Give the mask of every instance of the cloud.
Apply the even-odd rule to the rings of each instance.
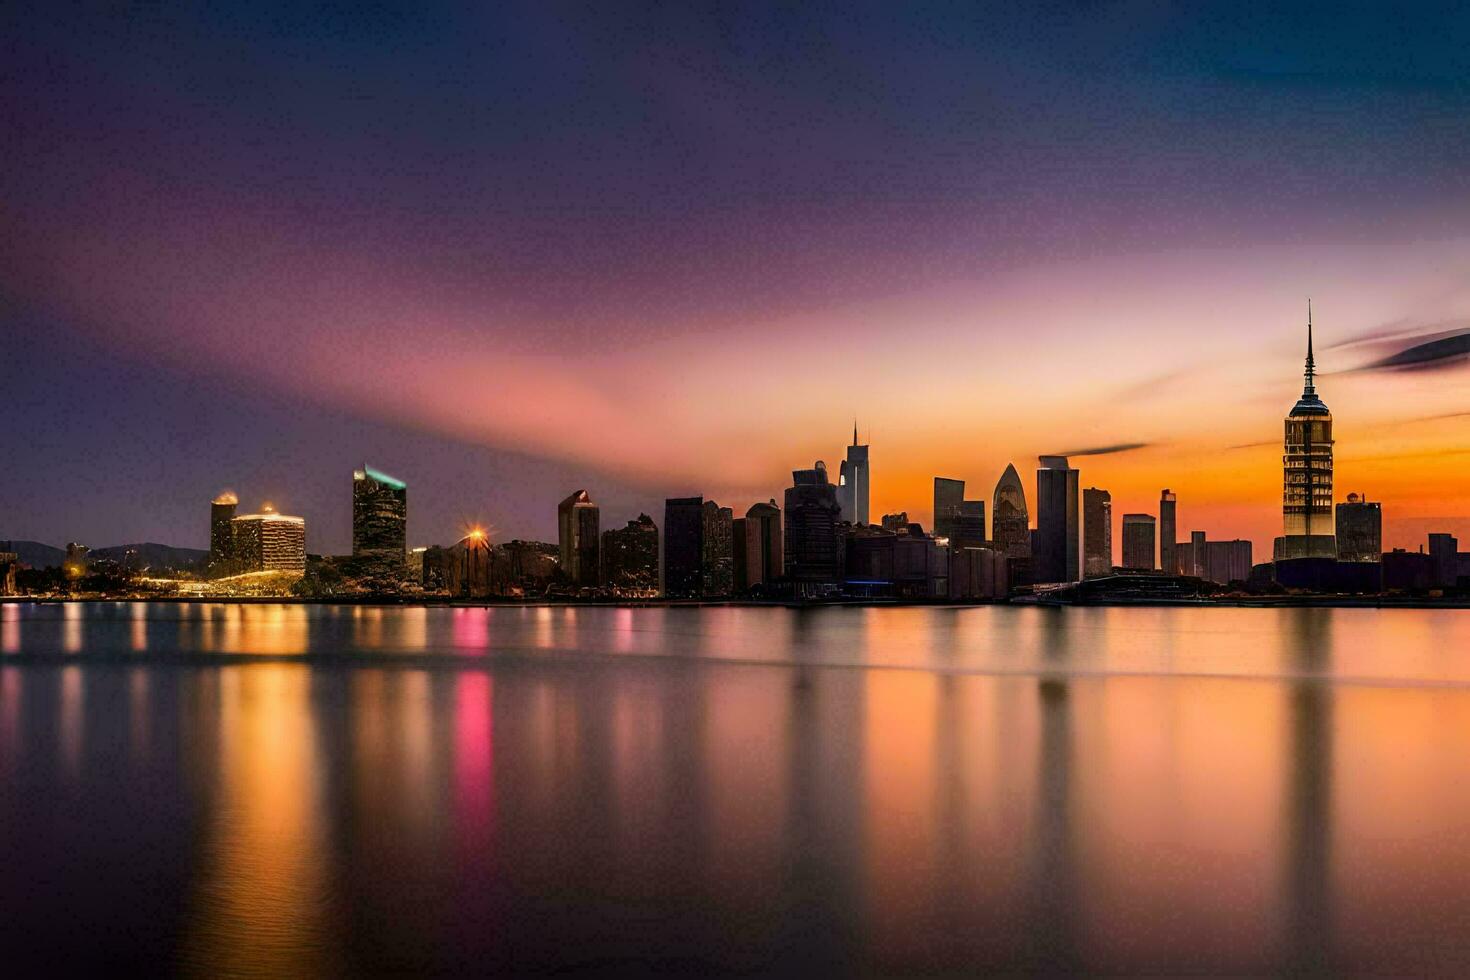
[[[1259,448],[1269,446],[1277,446],[1281,444],[1280,440],[1268,440],[1227,446],[1226,451]]]
[[[1402,347],[1397,351],[1378,358],[1347,373],[1405,370],[1423,370],[1443,368],[1470,358],[1470,331],[1462,329],[1457,332],[1439,335],[1431,339],[1417,338],[1417,342]]]
[[[1152,444],[1144,442],[1129,442],[1097,447],[1078,449],[1062,453],[1048,454],[1068,457],[1081,456],[1094,456],[1116,454],[1144,448]]]

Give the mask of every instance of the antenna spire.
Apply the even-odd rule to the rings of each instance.
[[[855,446],[859,445],[857,421],[855,417],[854,421],[853,436],[853,441],[852,445]]]
[[[1308,297],[1308,342],[1304,377],[1305,381],[1304,388],[1304,395],[1315,395],[1314,382],[1315,369],[1313,351],[1311,301]]]

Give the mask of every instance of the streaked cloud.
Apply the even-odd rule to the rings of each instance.
[[[1056,455],[1070,457],[1111,455],[1135,450],[1147,447],[1152,444],[1145,442],[1131,442],[1079,449],[1047,455]]]

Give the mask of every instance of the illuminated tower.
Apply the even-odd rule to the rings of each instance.
[[[867,525],[869,521],[869,445],[859,445],[857,425],[854,421],[853,442],[847,449],[846,459],[840,464],[839,474],[838,501],[841,508],[841,520],[857,525]]]
[[[1333,503],[1333,443],[1331,414],[1316,392],[1314,384],[1315,369],[1313,351],[1310,301],[1308,307],[1308,342],[1302,395],[1285,419],[1283,502],[1284,535],[1276,558],[1336,557]]]
[[[231,522],[236,515],[238,497],[232,492],[226,491],[214,498],[211,505],[210,542],[209,567],[212,573],[218,575],[227,573],[234,556],[232,527]]]
[[[353,557],[373,559],[391,569],[405,568],[407,558],[406,535],[406,483],[365,465],[353,472]]]

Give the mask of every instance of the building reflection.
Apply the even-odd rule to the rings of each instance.
[[[1032,920],[1027,927],[1030,943],[1028,968],[1049,972],[1076,972],[1084,966],[1078,955],[1076,923],[1081,917],[1076,879],[1076,858],[1072,827],[1073,735],[1069,685],[1057,678],[1042,678],[1038,683],[1040,711],[1040,741],[1038,749],[1037,790],[1032,870]]]
[[[1286,737],[1288,784],[1286,788],[1286,842],[1284,880],[1286,915],[1284,923],[1288,970],[1303,973],[1327,972],[1334,943],[1333,930],[1331,875],[1333,844],[1332,798],[1333,792],[1333,691],[1330,674],[1332,609],[1307,607],[1291,609],[1287,635],[1287,667],[1296,678],[1288,687],[1289,708]]]

